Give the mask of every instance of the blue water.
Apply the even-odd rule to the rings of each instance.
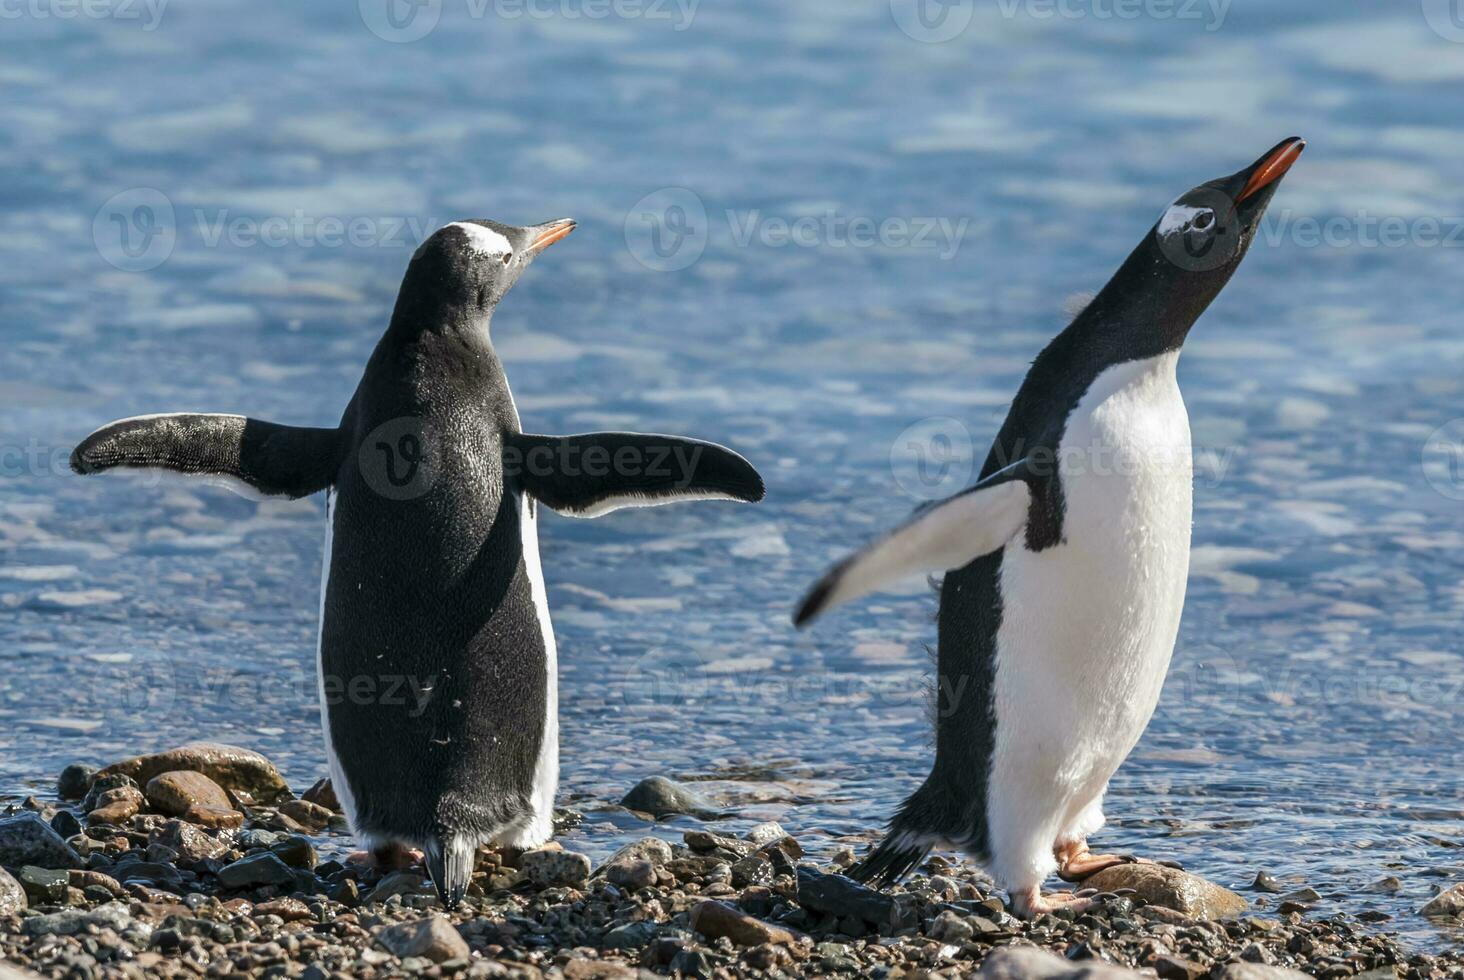
[[[298,787],[323,772],[313,667],[322,500],[258,504],[206,486],[71,477],[64,463],[74,441],[109,418],[165,410],[228,410],[296,424],[334,424],[385,321],[403,268],[424,232],[464,215],[527,223],[570,214],[582,225],[524,276],[493,323],[527,429],[553,432],[626,427],[689,433],[734,445],[760,465],[771,491],[759,507],[711,504],[542,523],[544,561],[562,658],[563,797],[589,815],[570,843],[600,855],[645,826],[606,806],[645,774],[699,778],[745,821],[774,817],[818,848],[874,828],[923,773],[929,754],[923,699],[933,600],[923,585],[857,605],[802,636],[788,628],[790,604],[831,559],[972,472],[1029,360],[1062,323],[1068,297],[1098,288],[1174,194],[1243,165],[1293,132],[1310,140],[1243,269],[1193,333],[1179,368],[1199,451],[1192,579],[1172,676],[1154,723],[1112,787],[1103,844],[1169,858],[1235,886],[1262,868],[1320,889],[1326,910],[1379,908],[1418,946],[1459,942],[1412,915],[1438,884],[1464,877],[1460,744],[1464,441],[1464,199],[1464,33],[1443,2],[983,3],[915,11],[909,2],[694,4],[432,0],[388,19],[380,4],[104,3],[92,11],[28,0],[0,22],[0,350],[0,789],[12,797],[48,788],[60,767],[206,737],[254,747],[278,760]],[[1349,894],[1390,873],[1404,880],[1400,895]]]

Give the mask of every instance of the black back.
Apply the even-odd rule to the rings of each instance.
[[[361,835],[420,841],[454,828],[485,837],[525,810],[544,733],[547,666],[543,638],[522,555],[519,500],[502,475],[504,439],[520,431],[505,375],[488,335],[489,316],[506,285],[474,270],[461,233],[450,225],[420,249],[406,275],[390,327],[376,348],[341,424],[348,452],[337,476],[330,577],[322,611],[321,655],[331,739],[357,805],[356,829]]]

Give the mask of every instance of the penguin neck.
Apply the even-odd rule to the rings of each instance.
[[[1131,254],[1104,287],[1063,332],[1063,337],[1090,357],[1096,347],[1113,363],[1152,357],[1181,349],[1191,328],[1229,278],[1235,266],[1200,272],[1182,269],[1170,262],[1153,243],[1152,232]]]
[[[482,308],[474,304],[466,304],[430,291],[404,290],[399,295],[386,333],[400,342],[410,342],[428,335],[434,335],[457,340],[475,346],[488,343],[493,307]]]

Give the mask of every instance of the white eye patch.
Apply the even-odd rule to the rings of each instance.
[[[1211,209],[1203,207],[1192,207],[1176,203],[1169,207],[1159,221],[1157,231],[1159,235],[1166,236],[1183,229],[1199,215],[1209,212]]]
[[[459,228],[467,234],[469,246],[478,253],[495,257],[501,257],[512,253],[512,247],[508,239],[498,232],[480,225],[464,222],[455,222],[447,226]]]

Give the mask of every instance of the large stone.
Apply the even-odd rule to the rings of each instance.
[[[1464,882],[1443,891],[1425,904],[1420,910],[1420,914],[1427,917],[1444,918],[1457,918],[1464,915]]]
[[[203,773],[189,770],[164,772],[150,779],[146,785],[145,794],[148,802],[153,809],[168,816],[181,817],[195,806],[216,809],[231,809],[232,805],[227,795],[219,785]]]
[[[1137,980],[1145,974],[1097,960],[1072,962],[1053,953],[1033,946],[1007,946],[994,949],[987,955],[975,976],[991,980]]]
[[[140,806],[145,800],[138,785],[131,777],[121,773],[112,773],[104,776],[99,774],[95,777],[83,799],[80,809],[87,814],[99,807],[121,798],[135,798]],[[129,791],[120,794],[112,792],[118,790]]]
[[[225,789],[244,794],[257,803],[278,803],[292,798],[288,785],[273,764],[257,753],[237,747],[217,743],[199,742],[189,744],[164,752],[132,758],[103,769],[97,777],[118,773],[127,775],[140,784],[145,784],[162,773],[174,771],[195,771],[203,774]]]
[[[374,935],[375,940],[386,950],[401,958],[422,957],[437,963],[470,956],[470,948],[464,939],[446,919],[439,916],[432,916],[425,919],[405,922],[380,928]]]
[[[302,799],[288,802],[280,806],[279,813],[290,818],[302,826],[312,831],[320,831],[328,826],[332,815],[330,810],[320,805]]]
[[[551,849],[540,849],[524,853],[521,858],[520,869],[530,882],[539,888],[562,886],[579,888],[583,886],[589,877],[591,866],[590,859],[583,854]]]
[[[80,800],[87,794],[95,773],[95,768],[82,764],[72,764],[65,767],[58,778],[57,791],[60,798],[64,800]]]
[[[246,888],[261,885],[288,885],[294,883],[294,871],[275,854],[264,852],[243,858],[220,869],[218,876],[219,883],[225,888],[232,889]]]
[[[70,909],[47,915],[36,916],[23,920],[21,928],[23,933],[30,936],[53,934],[58,935],[70,935],[83,931],[89,926],[111,929],[119,933],[131,927],[145,933],[152,931],[146,923],[133,919],[129,905],[123,902],[110,902],[88,911]]]
[[[796,945],[800,937],[792,931],[749,915],[727,904],[713,900],[703,900],[693,907],[690,916],[690,924],[692,929],[711,939],[726,937],[734,943],[743,946],[757,946],[767,944]]]
[[[318,780],[301,795],[302,800],[321,806],[335,813],[342,813],[342,808],[330,778],[323,778]]]
[[[69,884],[69,873],[65,870],[49,869],[27,866],[20,869],[18,879],[29,900],[43,904],[59,904],[64,902]]]
[[[34,812],[24,812],[0,820],[0,865],[15,867],[31,865],[43,868],[82,868],[87,866],[80,856],[53,828]]]
[[[189,862],[220,858],[229,851],[229,845],[225,842],[213,837],[196,827],[181,820],[169,820],[155,836],[155,840],[173,849],[182,861]]]
[[[704,819],[714,819],[722,815],[716,804],[694,791],[671,780],[657,776],[643,780],[630,790],[620,802],[626,808],[659,817],[685,814]]]
[[[853,918],[877,927],[887,926],[894,932],[912,926],[918,921],[918,915],[909,904],[893,896],[865,886],[841,874],[823,874],[805,867],[798,867],[799,903],[806,908],[843,919]]]
[[[28,900],[24,890],[20,883],[4,869],[0,867],[0,916],[13,915],[17,914],[28,907]]]
[[[655,837],[647,837],[623,846],[613,853],[605,863],[593,873],[595,877],[605,875],[611,866],[643,860],[649,861],[653,866],[659,868],[672,860],[673,852],[670,843]]]
[[[1136,899],[1148,904],[1167,908],[1194,919],[1218,919],[1240,915],[1250,907],[1245,899],[1233,892],[1197,876],[1177,869],[1150,863],[1130,863],[1106,869],[1084,880],[1081,886],[1103,892],[1112,892],[1127,888],[1134,889]]]

